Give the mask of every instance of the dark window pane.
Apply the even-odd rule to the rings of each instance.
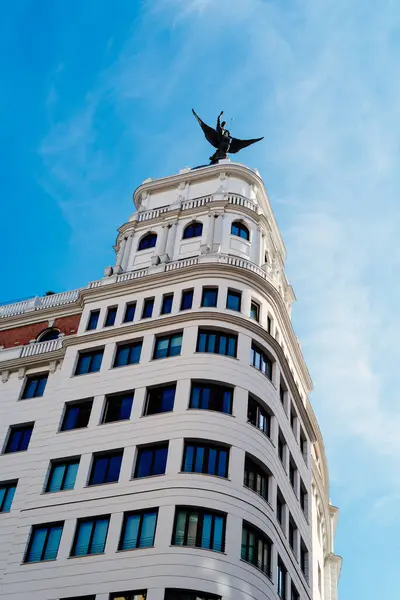
[[[218,288],[216,287],[210,288],[212,287],[208,288],[204,288],[203,287],[201,307],[215,307],[217,306],[218,294]]]
[[[165,473],[166,464],[168,452],[168,442],[167,444],[148,446],[139,448],[137,458],[134,477],[137,478],[158,475]]]
[[[173,294],[168,294],[163,296],[163,298],[161,310],[161,314],[167,314],[171,313],[173,301]]]
[[[227,309],[238,311],[240,312],[241,308],[241,293],[232,290],[228,290],[226,306]]]
[[[139,251],[155,247],[157,239],[157,235],[153,233],[150,233],[146,235],[140,240],[138,247],[138,251]]]
[[[195,237],[198,237],[202,235],[203,226],[201,222],[197,222],[189,224],[185,229],[183,235],[183,239],[187,239]]]
[[[257,567],[263,571],[269,576],[271,575],[271,555],[272,543],[261,531],[244,522],[242,532],[242,537],[241,558]]]
[[[179,355],[181,351],[182,337],[182,333],[181,333],[158,337],[156,339],[153,357],[153,359],[158,359],[173,356]]]
[[[90,478],[89,481],[89,485],[94,485],[114,482],[118,481],[122,459],[123,451],[121,451],[104,454],[94,455]]]
[[[269,473],[260,466],[253,460],[246,456],[245,464],[244,479],[244,485],[248,487],[268,501]]]
[[[182,466],[182,471],[187,472],[194,472],[227,477],[228,469],[229,449],[215,444],[210,444],[199,442],[186,442],[185,444],[183,461]]]
[[[116,367],[125,366],[133,364],[137,364],[140,360],[141,351],[142,347],[142,340],[137,342],[132,342],[125,344],[118,345],[117,348],[113,366],[114,368]]]
[[[253,425],[258,428],[270,438],[271,424],[271,416],[254,398],[249,395],[248,404],[248,411],[247,415],[248,421]]]
[[[99,316],[100,314],[100,310],[95,310],[90,312],[90,314],[87,326],[87,330],[93,330],[97,328]]]
[[[172,545],[198,547],[215,550],[215,551],[224,552],[225,524],[226,515],[212,511],[195,508],[184,508],[176,507],[174,530],[172,538]]]
[[[218,331],[202,329],[199,328],[196,351],[199,352],[205,352],[221,354],[233,357],[236,357],[237,345],[237,335],[231,334],[226,334]]]
[[[221,600],[221,597],[206,592],[190,590],[182,589],[171,588],[165,590],[164,600]]]
[[[126,420],[130,418],[131,411],[133,400],[133,393],[129,393],[116,396],[112,396],[106,399],[106,405],[102,422],[105,423],[122,420]]]
[[[40,397],[43,395],[46,385],[48,377],[48,373],[30,376],[27,377],[24,390],[22,395],[22,399],[26,399],[36,397]]]
[[[24,562],[34,562],[52,560],[56,560],[57,554],[63,528],[63,523],[55,523],[48,525],[39,525],[32,528],[31,534],[26,553],[24,558]]]
[[[106,319],[104,325],[105,327],[112,326],[116,323],[115,322],[117,311],[117,307],[109,307],[107,311]]]
[[[92,400],[88,400],[77,403],[71,404],[67,404],[61,428],[61,431],[65,431],[85,427],[88,425],[93,401]]]
[[[154,303],[154,298],[148,298],[144,300],[142,315],[142,318],[149,318],[152,316]]]
[[[249,240],[249,231],[245,225],[240,222],[233,222],[231,228],[231,234],[234,235],[238,236],[244,239]]]
[[[134,303],[127,303],[124,318],[124,323],[128,322],[132,322],[134,320],[136,307],[136,302],[132,302]]]
[[[251,302],[250,315],[250,317],[258,322],[259,320],[259,316],[260,308],[258,304],[254,302]]]
[[[264,375],[270,379],[272,378],[272,360],[263,351],[253,344],[251,350],[251,364],[256,368],[261,371]]]
[[[192,308],[193,296],[193,289],[189,290],[186,290],[182,292],[182,294],[180,310],[185,310],[190,309]]]
[[[75,534],[74,541],[71,553],[71,556],[81,556],[100,553],[104,552],[108,529],[109,521],[109,516],[102,516],[89,519],[79,520]]]
[[[203,384],[200,382],[192,382],[191,393],[189,408],[198,408],[206,410],[213,410],[230,414],[232,413],[232,404],[233,392],[232,388],[229,388],[218,385],[208,384]]]
[[[10,453],[24,451],[28,449],[29,444],[33,429],[33,423],[28,425],[16,426],[11,426],[9,436],[6,447],[4,453]]]
[[[176,386],[177,385],[171,385],[171,386],[152,388],[148,390],[145,414],[148,415],[165,412],[171,411],[173,410]]]
[[[104,349],[99,349],[92,351],[79,353],[78,361],[76,366],[75,375],[85,374],[99,371],[101,366]]]
[[[10,511],[12,503],[15,493],[17,485],[17,480],[12,482],[4,483],[0,483],[0,513],[5,513]]]
[[[46,488],[46,492],[55,492],[63,490],[70,490],[74,488],[77,473],[79,465],[79,458],[68,460],[55,462],[51,464],[51,469]]]
[[[127,550],[137,548],[151,547],[154,543],[155,532],[157,519],[157,509],[151,509],[153,510],[125,514],[124,519],[121,538],[119,546],[119,550]]]

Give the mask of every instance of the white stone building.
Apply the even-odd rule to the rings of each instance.
[[[196,598],[211,600],[336,600],[341,561],[333,546],[338,511],[329,502],[328,473],[322,438],[308,397],[312,383],[289,318],[294,295],[284,272],[285,250],[260,174],[240,164],[222,160],[218,165],[182,170],[179,174],[158,180],[147,179],[134,193],[135,213],[120,229],[115,247],[116,265],[105,270],[105,276],[81,289],[0,307],[0,597],[10,600],[192,600]]]

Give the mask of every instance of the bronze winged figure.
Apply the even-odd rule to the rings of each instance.
[[[216,128],[214,129],[203,122],[193,109],[191,109],[200,126],[207,140],[217,150],[210,158],[210,164],[216,164],[219,160],[228,158],[228,153],[236,153],[246,147],[263,139],[263,137],[247,140],[242,140],[231,137],[229,130],[226,129],[226,122],[224,121],[221,123],[220,119],[223,114],[223,111],[218,115]]]

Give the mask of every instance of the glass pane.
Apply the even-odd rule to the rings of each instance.
[[[65,467],[64,463],[59,465],[54,465],[52,469],[50,478],[48,486],[48,491],[51,492],[60,491],[61,489],[62,480],[64,475]]]
[[[165,473],[166,464],[168,451],[168,447],[158,447],[155,452],[153,468],[153,475],[157,475]]]
[[[206,352],[207,335],[205,333],[199,332],[198,338],[197,349],[198,352]]]
[[[227,465],[228,451],[224,450],[221,450],[219,454],[218,470],[217,475],[223,477],[227,477]]]
[[[223,532],[224,526],[224,518],[220,516],[215,516],[214,521],[214,532],[213,549],[222,552],[224,548]]]
[[[143,311],[142,318],[149,318],[152,316],[154,301],[153,299],[147,299],[149,300],[145,300]]]
[[[199,386],[192,386],[191,392],[190,407],[193,408],[199,408],[201,389]]]
[[[176,521],[174,541],[174,545],[183,545],[184,541],[184,535],[186,522],[186,518],[187,514],[186,511],[179,511]]]
[[[64,483],[64,489],[66,490],[70,490],[74,488],[77,473],[79,465],[79,461],[75,463],[70,463],[67,468],[67,471]]]
[[[100,484],[105,482],[106,472],[107,467],[109,462],[107,456],[98,456],[100,457],[95,457],[94,461],[91,475],[90,480],[90,485]]]
[[[130,365],[131,364],[135,364],[139,363],[140,359],[141,351],[142,347],[142,343],[135,343],[131,348],[129,360]]]
[[[217,348],[217,352],[220,354],[226,355],[227,353],[227,336],[223,335],[221,335],[219,339],[219,347]]]
[[[57,554],[60,542],[62,530],[62,526],[54,526],[56,527],[51,527],[46,546],[45,553],[42,560],[54,560],[57,556]]]
[[[201,547],[210,549],[211,547],[211,537],[212,523],[213,519],[211,515],[209,514],[205,514],[203,518],[203,523],[201,539]]]
[[[176,356],[180,354],[181,352],[182,338],[182,334],[176,334],[178,335],[173,335],[171,339],[170,350],[170,356]]]
[[[185,449],[185,455],[183,467],[183,471],[187,472],[191,472],[193,469],[194,448],[194,447],[190,445],[187,445]],[[0,502],[1,504],[1,499]]]
[[[156,344],[154,356],[156,358],[162,358],[167,357],[168,354],[169,338],[158,338],[156,342]]]
[[[90,549],[90,554],[96,553],[100,553],[104,552],[104,549],[107,535],[108,525],[108,519],[101,519],[96,521],[94,533]]]
[[[230,390],[224,390],[223,397],[223,411],[224,413],[231,414],[232,410],[232,391]]]
[[[41,560],[42,554],[47,533],[47,527],[41,527],[43,528],[38,528],[33,531],[29,551],[27,557],[27,561],[30,562],[37,561]]]
[[[162,309],[162,314],[167,314],[171,312],[172,308],[173,296],[171,295],[167,295],[169,296],[164,296],[163,300]]]
[[[8,441],[7,448],[8,452],[14,452],[19,450],[20,444],[21,443],[23,434],[21,430],[14,429],[10,431],[10,436]]]
[[[34,395],[36,387],[36,380],[35,380],[31,378],[27,380],[25,389],[23,397],[26,398],[32,398]]]
[[[9,512],[11,508],[12,502],[15,494],[16,488],[16,486],[11,486],[13,487],[9,487],[5,495],[5,497],[2,501],[2,490],[0,490],[0,508],[2,504],[2,513],[3,512]]]
[[[236,345],[237,341],[236,337],[230,336],[229,335],[228,344],[228,353],[227,351],[228,356],[235,357],[236,357]]]
[[[209,333],[207,336],[207,347],[206,351],[211,353],[215,353],[216,351],[216,335],[212,333]]]
[[[99,351],[94,354],[92,363],[91,368],[91,372],[97,372],[100,370],[102,361],[103,353],[102,351]]]
[[[78,531],[76,537],[75,545],[73,553],[74,556],[82,556],[88,554],[89,545],[90,537],[93,525],[93,521],[86,521],[78,524]]]
[[[152,546],[154,542],[154,538],[156,522],[157,515],[154,511],[153,513],[148,513],[143,516],[142,530],[140,540],[139,547],[147,547]]]
[[[30,440],[32,434],[32,430],[31,428],[27,428],[23,430],[22,439],[20,443],[20,451],[25,450],[28,448]]]
[[[88,373],[91,360],[91,356],[87,354],[81,354],[79,357],[77,365],[76,374],[81,374]]]
[[[194,472],[196,472],[200,473],[203,471],[204,455],[204,448],[197,445],[196,452],[194,468]]]
[[[131,305],[127,305],[126,311],[125,313],[124,322],[130,322],[134,320],[136,304],[132,304]]]
[[[62,429],[65,430],[70,430],[75,428],[76,423],[79,411],[79,408],[76,406],[67,406],[63,423]]]
[[[107,482],[114,482],[118,481],[119,477],[121,464],[122,460],[122,453],[111,457],[109,463],[109,467],[107,477]]]
[[[140,521],[140,515],[132,515],[127,517],[125,527],[124,537],[122,545],[122,549],[132,549],[137,547],[137,539]]]
[[[136,472],[136,477],[143,477],[151,475],[151,468],[153,457],[153,449],[143,449],[139,451],[137,471]]]
[[[47,377],[41,377],[38,382],[36,392],[36,396],[38,397],[43,395],[46,385],[47,381]]]
[[[129,396],[122,398],[121,402],[120,409],[119,419],[122,420],[129,419],[130,417],[133,400],[133,396]]]
[[[122,346],[117,349],[116,359],[115,360],[115,365],[116,367],[120,366],[124,366],[128,364],[128,363],[130,348],[129,346]]]
[[[3,502],[7,492],[8,488],[4,487],[0,487],[0,510],[4,512],[8,512],[6,511],[4,511],[4,509]]]
[[[214,475],[216,474],[216,472],[217,450],[212,448],[209,450],[208,465],[208,473]]]
[[[198,514],[196,513],[190,513],[188,517],[189,522],[188,529],[187,545],[190,546],[195,546],[196,544],[196,538],[198,522]]]
[[[164,388],[162,391],[161,408],[162,412],[172,411],[174,406],[175,390],[175,386],[173,387]]]

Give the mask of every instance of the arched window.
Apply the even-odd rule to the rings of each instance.
[[[153,233],[149,233],[142,237],[139,243],[138,250],[139,251],[155,247],[157,239],[157,234]]]
[[[187,239],[201,236],[202,234],[203,228],[203,224],[200,222],[193,222],[188,225],[185,227],[183,235],[183,239]]]
[[[45,332],[40,333],[36,340],[37,342],[41,342],[50,341],[58,338],[60,334],[60,330],[53,328],[52,328],[44,331]]]
[[[231,234],[242,238],[248,241],[250,236],[248,228],[242,223],[238,221],[236,221],[232,223],[231,230]]]

